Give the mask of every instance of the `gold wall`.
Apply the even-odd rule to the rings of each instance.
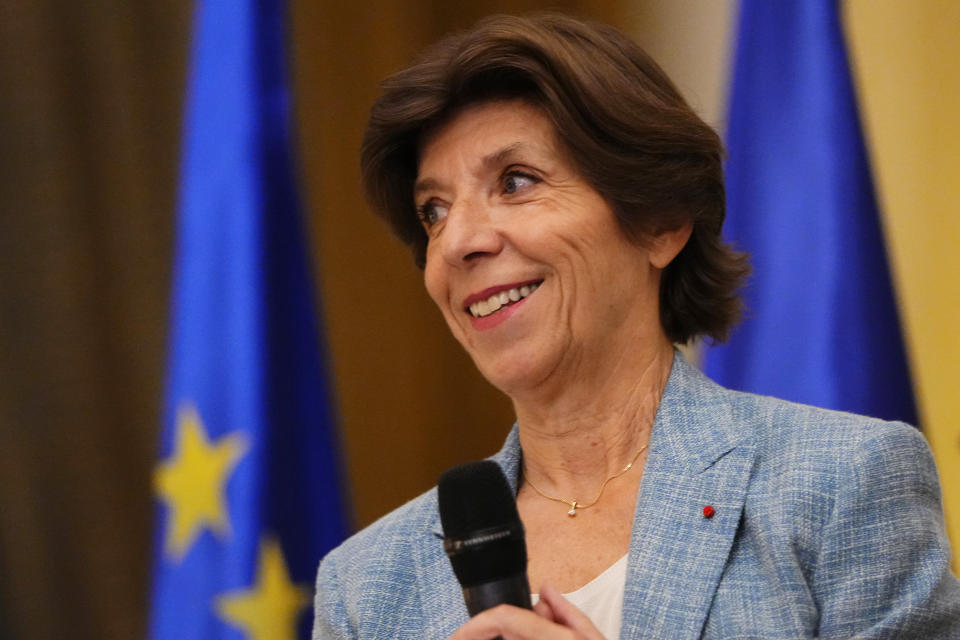
[[[859,94],[900,305],[923,432],[933,447],[944,490],[944,505],[954,550],[954,571],[960,572],[960,367],[960,218],[955,210],[960,199],[960,79],[960,4],[952,0],[928,0],[906,3],[869,0],[850,0],[846,6],[847,29],[858,82]]]

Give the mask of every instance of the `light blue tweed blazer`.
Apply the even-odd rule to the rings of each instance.
[[[912,427],[725,390],[709,380],[678,354],[659,408],[636,510],[627,571],[621,637],[651,640],[720,639],[875,639],[960,640],[960,583],[949,571],[950,552],[944,529],[937,476],[927,444]],[[446,639],[468,619],[461,593],[441,545],[436,493],[433,489],[354,536],[322,560],[317,580],[314,639]],[[516,488],[521,456],[516,427],[495,459]],[[713,519],[702,516],[706,504],[715,508]]]

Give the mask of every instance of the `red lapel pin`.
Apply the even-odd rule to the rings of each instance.
[[[709,519],[714,516],[716,512],[713,506],[707,504],[703,509],[703,516]]]

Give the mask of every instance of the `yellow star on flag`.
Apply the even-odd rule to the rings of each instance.
[[[274,538],[266,538],[261,544],[255,585],[248,590],[235,591],[218,597],[216,604],[218,615],[230,624],[243,630],[248,640],[294,640],[297,632],[297,617],[302,608],[310,601],[306,590],[293,584],[290,579],[279,543]]]
[[[205,526],[220,535],[229,534],[230,529],[225,498],[225,485],[231,472],[248,449],[246,441],[239,431],[223,436],[215,442],[208,440],[201,418],[192,405],[182,405],[178,412],[176,430],[176,444],[171,456],[160,464],[154,475],[154,485],[159,496],[169,507],[166,531],[166,552],[178,560],[183,558]]]

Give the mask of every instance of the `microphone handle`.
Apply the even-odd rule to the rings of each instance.
[[[472,617],[485,610],[501,604],[506,604],[532,610],[529,584],[525,572],[497,580],[462,588],[463,594],[469,615]]]

